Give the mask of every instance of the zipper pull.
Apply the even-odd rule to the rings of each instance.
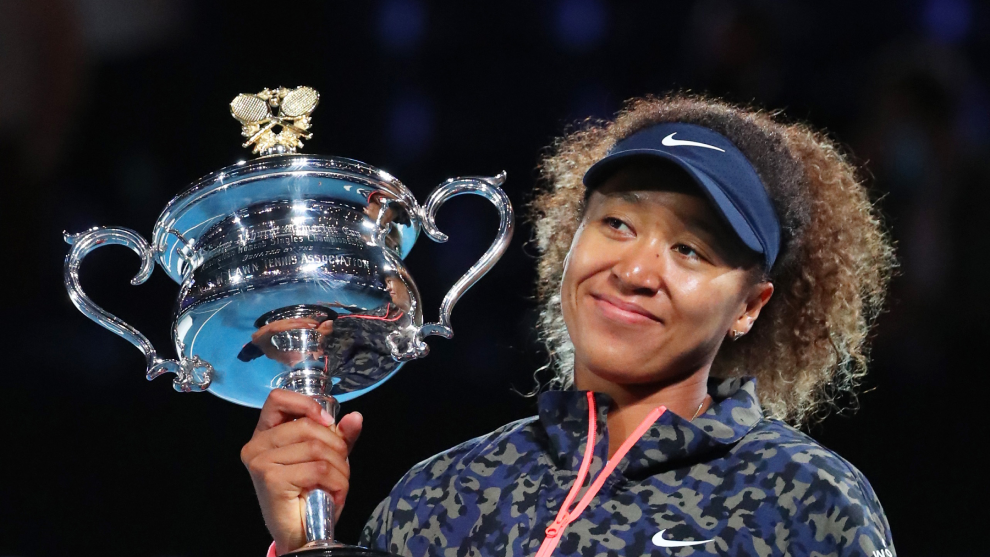
[[[548,538],[555,538],[559,536],[562,532],[565,526],[565,517],[558,517],[551,525],[547,527],[545,531]]]

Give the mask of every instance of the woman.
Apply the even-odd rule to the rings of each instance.
[[[882,302],[893,259],[891,246],[855,170],[828,139],[804,126],[780,123],[774,116],[701,96],[634,99],[612,122],[588,126],[563,138],[542,165],[546,185],[532,204],[540,258],[541,331],[556,360],[557,387],[539,396],[539,416],[515,422],[420,463],[402,478],[364,527],[361,544],[400,555],[874,555],[895,554],[886,518],[867,480],[846,461],[784,423],[800,424],[827,408],[833,395],[853,389],[867,368],[866,336]],[[275,391],[262,413],[257,432],[241,454],[254,480],[277,554],[303,545],[297,498],[315,486],[332,491],[341,509],[347,489],[347,452],[360,431],[360,415],[345,415],[334,432],[313,402]]]

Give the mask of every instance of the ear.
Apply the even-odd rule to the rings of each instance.
[[[728,337],[733,340],[736,340],[750,331],[759,315],[762,309],[770,299],[774,291],[774,287],[772,283],[768,281],[761,281],[751,288],[742,312],[737,317],[728,333]]]

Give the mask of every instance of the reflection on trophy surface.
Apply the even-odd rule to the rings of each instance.
[[[151,244],[131,229],[100,227],[65,237],[72,247],[65,264],[65,283],[74,304],[88,317],[134,344],[146,356],[148,379],[173,372],[177,391],[207,391],[238,404],[260,408],[272,388],[284,388],[311,396],[335,417],[339,403],[366,393],[392,376],[406,361],[427,355],[426,335],[452,336],[450,313],[459,297],[494,265],[507,246],[513,230],[513,210],[500,186],[505,177],[450,179],[434,190],[422,207],[403,184],[385,172],[355,160],[294,153],[310,135],[310,116],[320,99],[316,90],[299,86],[239,95],[231,104],[231,113],[241,124],[246,146],[261,157],[224,168],[199,180],[169,203],[155,224]],[[157,262],[180,287],[171,330],[178,359],[162,359],[143,334],[90,301],[78,282],[81,261],[95,248],[113,244],[128,246],[142,258],[142,267],[132,284],[144,283]],[[454,285],[443,300],[438,323],[424,323],[418,290],[403,261],[421,230],[438,243],[446,240],[433,221],[439,207],[449,198],[468,193],[483,196],[497,207],[501,218],[496,239],[483,256]],[[316,489],[307,496],[305,529],[309,543],[300,551],[308,554],[361,555],[378,553],[333,542],[333,502],[327,493]]]

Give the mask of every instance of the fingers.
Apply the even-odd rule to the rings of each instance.
[[[257,431],[250,441],[242,448],[241,459],[246,465],[262,453],[283,447],[310,441],[319,441],[329,450],[338,453],[341,459],[346,459],[360,434],[363,417],[357,413],[351,413],[343,417],[337,427],[331,428],[314,422],[307,417],[279,425],[263,431]]]
[[[333,424],[333,417],[328,413],[314,400],[308,396],[282,389],[273,389],[262,408],[256,431],[264,431],[298,418],[307,417],[313,421],[328,426]]]
[[[271,450],[263,455],[264,463],[259,463],[254,467],[264,469],[272,464],[286,466],[301,464],[322,462],[329,464],[331,468],[345,480],[349,480],[350,470],[346,455],[332,449],[321,441],[314,439]],[[308,486],[296,486],[304,488]],[[329,469],[326,473],[330,473]]]
[[[347,455],[351,452],[363,428],[363,416],[358,412],[352,412],[342,417],[337,424],[337,433],[343,440],[346,444],[347,448]]]
[[[270,464],[261,471],[261,479],[270,491],[284,494],[291,498],[298,497],[313,489],[323,489],[332,495],[335,503],[339,507],[343,506],[349,487],[349,481],[346,475],[329,462],[321,460],[288,465]]]
[[[255,437],[252,441],[260,451],[269,450],[311,440],[318,440],[330,448],[346,457],[348,453],[348,446],[345,440],[334,428],[330,428],[314,422],[308,418],[302,418],[259,433]]]

